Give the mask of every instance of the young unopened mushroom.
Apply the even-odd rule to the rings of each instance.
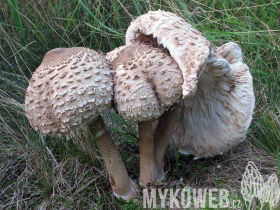
[[[34,129],[44,135],[57,136],[67,136],[79,129],[83,125],[88,124],[89,128],[92,133],[101,153],[106,165],[113,191],[116,196],[127,200],[136,196],[137,186],[129,177],[122,161],[120,155],[99,114],[109,108],[111,104],[113,87],[111,71],[107,62],[102,54],[98,54],[96,51],[85,48],[77,47],[75,48],[59,48],[49,51],[45,56],[41,64],[32,75],[26,94],[25,104],[26,114],[30,123]]]
[[[242,60],[242,52],[240,48],[236,43],[230,42],[219,47],[211,53],[211,57],[208,59],[205,70],[199,78],[197,92],[193,97],[185,99],[183,107],[175,127],[173,135],[174,140],[180,147],[180,152],[184,154],[193,154],[196,158],[205,157],[212,157],[226,152],[244,140],[252,119],[255,100],[253,89],[252,77],[248,67]]]
[[[182,88],[183,80],[182,73],[177,64],[171,57],[160,49],[156,49],[145,45],[137,45],[119,48],[108,54],[107,58],[111,63],[114,73],[114,100],[115,106],[119,114],[125,119],[129,121],[138,121],[140,152],[140,179],[143,185],[147,186],[157,180],[157,169],[154,161],[158,159],[154,154],[156,146],[164,155],[166,148],[159,149],[162,147],[157,141],[154,142],[153,134],[154,134],[152,125],[154,120],[158,118],[163,114],[164,118],[159,120],[165,120],[166,116],[164,111],[168,110],[167,113],[171,113],[171,117],[175,119],[169,123],[170,129],[165,132],[170,136],[165,136],[167,145],[177,118],[180,104],[175,102],[181,99],[182,93]]]

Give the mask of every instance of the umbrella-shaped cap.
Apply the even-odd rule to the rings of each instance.
[[[172,13],[159,10],[160,11],[151,11],[146,14],[140,16],[136,19],[132,21],[126,33],[126,45],[134,45],[142,43],[151,45],[155,47],[162,48],[169,51],[170,54],[179,66],[183,74],[184,82],[182,86],[184,98],[194,95],[196,91],[198,79],[203,71],[204,71],[206,62],[209,56],[212,45],[201,33],[184,20]]]

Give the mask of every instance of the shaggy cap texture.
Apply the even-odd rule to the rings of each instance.
[[[112,80],[111,71],[108,64],[105,60],[105,57],[93,50],[78,47],[76,48],[59,48],[49,51],[45,56],[41,64],[33,74],[26,93],[25,104],[26,114],[30,123],[35,130],[40,132],[45,135],[57,136],[66,135],[77,130],[84,124],[93,121],[98,117],[99,113],[105,110],[110,106],[112,98]]]
[[[230,42],[212,51],[211,56],[207,62],[205,71],[199,79],[197,93],[192,97],[183,100],[184,105],[174,130],[173,137],[175,142],[180,145],[180,152],[184,154],[192,154],[199,158],[202,157],[210,157],[224,153],[245,139],[247,131],[250,125],[252,118],[255,101],[252,79],[248,66],[242,62],[242,52],[239,46],[235,43]]]
[[[107,59],[109,63],[111,63],[119,56],[121,51],[125,49],[126,46],[121,46],[117,48],[116,48],[113,50],[107,53],[106,58]]]
[[[113,60],[111,64],[114,71],[114,100],[115,106],[119,114],[127,120],[134,121],[143,121],[158,117],[174,103],[180,99],[182,95],[182,91],[181,86],[183,82],[182,74],[176,62],[168,55],[159,49],[143,45],[135,45],[116,50],[119,55]],[[117,54],[112,52],[106,57]]]
[[[151,45],[155,47],[167,49],[179,66],[183,74],[184,81],[182,87],[184,98],[194,95],[196,91],[198,79],[205,68],[205,63],[209,57],[212,46],[202,34],[183,19],[172,13],[159,10],[160,11],[149,11],[148,13],[138,17],[137,19],[133,20],[126,33],[126,45],[134,45],[143,43],[149,45]]]

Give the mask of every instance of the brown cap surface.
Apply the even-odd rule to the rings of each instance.
[[[172,13],[159,10],[160,11],[150,11],[146,14],[139,16],[137,19],[133,20],[126,33],[126,45],[136,45],[142,43],[148,44],[156,47],[169,49],[168,50],[170,54],[178,64],[183,74],[184,82],[182,86],[184,98],[194,95],[196,91],[198,79],[205,68],[205,63],[209,57],[212,46],[211,44],[202,34],[183,19]]]
[[[126,120],[140,121],[147,120],[158,117],[175,102],[179,100],[182,95],[182,90],[181,86],[183,82],[182,74],[176,62],[168,55],[162,51],[162,50],[143,45],[137,45],[133,46],[128,46],[122,49],[117,58],[111,64],[113,68],[115,76],[114,77],[114,102],[117,110]]]
[[[59,48],[51,50],[45,56],[41,64],[32,75],[26,94],[25,105],[26,113],[30,123],[35,130],[39,131],[45,135],[57,136],[66,135],[78,129],[84,124],[96,119],[100,112],[104,111],[110,106],[112,98],[112,78],[110,68],[103,55],[99,54],[96,51],[85,48],[78,47],[74,48]]]

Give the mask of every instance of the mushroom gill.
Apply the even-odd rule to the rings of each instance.
[[[226,152],[244,140],[248,129],[251,123],[255,101],[252,78],[248,66],[242,62],[242,52],[240,48],[236,43],[231,42],[218,47],[207,62],[205,70],[198,80],[198,84],[197,93],[192,97],[184,99],[184,105],[180,114],[174,130],[173,136],[174,140],[180,147],[181,154],[192,154],[198,158],[203,157],[212,157]]]

